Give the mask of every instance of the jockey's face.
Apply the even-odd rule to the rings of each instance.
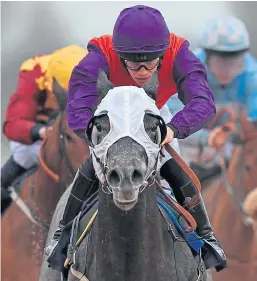
[[[143,62],[139,62],[125,61],[125,64],[129,73],[133,79],[139,86],[143,86],[150,78],[155,71],[157,70],[159,64],[159,60],[158,58],[156,59],[151,61]]]
[[[226,85],[231,83],[234,78],[243,72],[244,66],[244,53],[243,53],[233,56],[222,56],[217,54],[213,54],[209,56],[208,63],[208,68],[209,70],[214,76],[221,85]]]

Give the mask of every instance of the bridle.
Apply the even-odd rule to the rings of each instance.
[[[97,117],[105,114],[108,113],[103,111],[101,115],[97,115],[95,116],[91,119],[87,129],[86,132],[88,143],[92,148],[92,155],[95,159],[96,163],[97,162],[101,169],[101,174],[103,175],[103,179],[101,183],[102,189],[103,192],[107,194],[112,194],[113,192],[113,188],[112,188],[108,185],[107,176],[107,171],[108,169],[107,164],[105,160],[102,161],[96,154],[94,150],[95,145],[93,144],[91,136],[93,128],[93,124]],[[155,183],[155,179],[157,172],[157,167],[158,165],[161,152],[161,145],[160,145],[158,153],[151,171],[148,171],[148,172],[142,184],[138,187],[139,189],[139,193],[142,193],[147,186],[151,186]],[[150,110],[145,110],[145,113],[158,119],[160,131],[160,140],[159,138],[160,144],[161,144],[164,139],[165,139],[167,131],[165,123],[161,116],[153,114]],[[108,146],[107,150],[111,147],[109,146]]]
[[[194,185],[195,189],[195,195],[191,198],[188,197],[184,207],[188,209],[191,209],[198,204],[201,193],[201,185],[199,180],[193,171],[181,157],[169,144],[165,144],[165,149],[170,155],[184,171],[191,180]],[[170,197],[165,193],[160,185],[158,180],[156,171],[157,171],[158,160],[159,156],[156,159],[155,165],[152,170],[143,183],[140,187],[140,194],[144,191],[146,187],[149,187],[155,184],[157,187],[164,195],[170,201]],[[113,194],[112,189],[108,186],[106,178],[107,166],[103,164],[97,156],[93,153],[96,160],[100,165],[102,172],[104,176],[104,182],[100,184],[102,184],[102,189],[104,193],[109,194]],[[183,214],[185,214],[185,209],[178,204],[177,205],[173,200],[172,203],[175,203],[177,207],[181,212]],[[191,226],[192,225],[196,224],[190,219]],[[160,153],[162,153],[161,151],[160,149]],[[187,230],[190,231],[190,229]]]
[[[65,139],[65,133],[63,128],[62,125],[64,117],[64,113],[62,112],[61,111],[59,118],[58,116],[59,122],[59,141],[60,139],[59,153],[61,157],[61,161],[63,159],[65,163],[71,177],[74,178],[75,176],[75,172],[72,166],[66,151],[65,146],[66,146]],[[62,180],[60,174],[58,174],[51,169],[45,161],[44,158],[44,148],[47,142],[47,138],[45,138],[42,142],[40,150],[39,158],[39,162],[43,169],[49,177],[50,177],[56,182],[65,184]]]
[[[155,164],[151,172],[150,173],[145,179],[143,183],[139,188],[139,193],[142,193],[146,187],[149,187],[153,185],[156,181],[156,173],[158,162],[159,154],[156,159]],[[107,166],[103,164],[100,160],[95,154],[93,151],[93,153],[95,158],[101,167],[102,173],[104,178],[104,182],[102,184],[101,182],[102,191],[107,194],[111,194],[113,193],[113,189],[109,187],[106,176],[107,168]]]

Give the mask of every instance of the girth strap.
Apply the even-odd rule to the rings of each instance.
[[[70,270],[71,270],[72,275],[74,275],[78,280],[83,281],[89,281],[89,279],[82,273],[74,269],[74,267],[73,267],[74,265],[72,265]]]

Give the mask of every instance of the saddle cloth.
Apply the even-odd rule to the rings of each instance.
[[[28,176],[29,176],[34,173],[38,166],[34,166],[32,167],[13,180],[10,185],[18,194],[21,192],[21,187],[24,182]],[[10,193],[9,189],[3,189],[2,187],[1,194],[1,201],[3,205],[4,201],[9,202],[8,205],[10,204]]]

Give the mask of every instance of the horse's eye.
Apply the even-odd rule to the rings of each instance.
[[[151,131],[154,132],[157,130],[158,126],[156,123],[151,126]]]
[[[101,132],[102,130],[102,128],[100,124],[98,123],[96,123],[95,126],[98,132]]]
[[[64,135],[67,140],[68,141],[72,141],[73,139],[71,135],[67,133],[64,134]]]

